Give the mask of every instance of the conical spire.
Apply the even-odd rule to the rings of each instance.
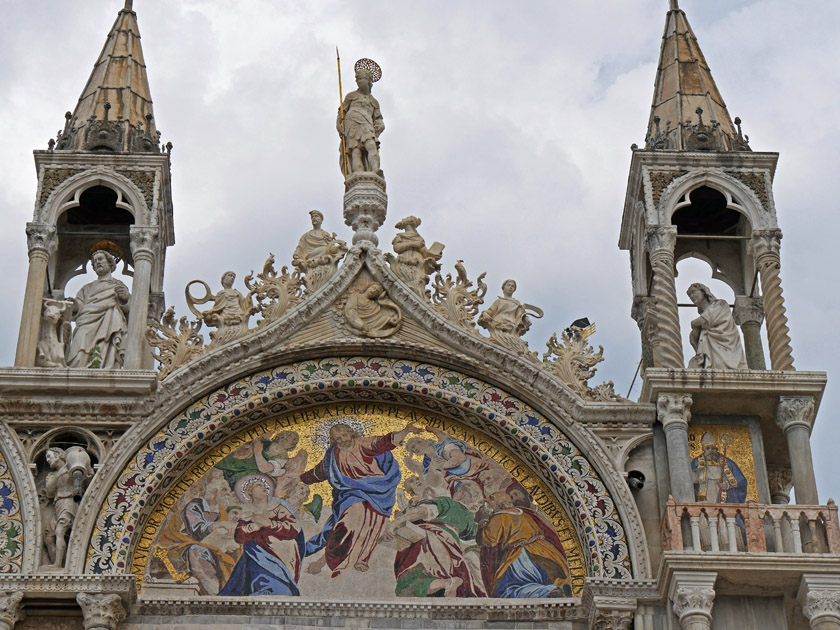
[[[154,123],[152,103],[136,15],[132,8],[132,0],[126,0],[124,8],[120,11],[73,113],[68,113],[64,130],[59,133],[56,149],[77,150],[159,152],[159,136]]]
[[[750,150],[740,130],[740,119],[736,118],[737,130],[732,120],[685,14],[679,7],[677,0],[669,0],[669,5],[654,90],[650,121],[646,140],[648,149],[662,149],[696,151],[741,151]]]

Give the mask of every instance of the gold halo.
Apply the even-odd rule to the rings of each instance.
[[[354,71],[358,71],[361,69],[367,70],[370,74],[372,83],[374,83],[381,79],[382,75],[381,67],[374,60],[367,58],[361,58],[354,63]]]
[[[97,251],[104,251],[112,255],[115,259],[115,263],[119,262],[122,258],[122,251],[115,243],[109,240],[100,240],[91,245],[88,251],[89,259]]]

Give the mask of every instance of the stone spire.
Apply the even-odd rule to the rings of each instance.
[[[748,140],[741,133],[739,117],[733,123],[685,14],[679,7],[677,0],[669,0],[669,5],[655,84],[650,120],[646,140],[647,148],[692,151],[749,151]]]
[[[64,130],[59,133],[55,146],[57,150],[77,150],[151,152],[159,152],[159,134],[155,127],[152,104],[136,15],[132,8],[132,0],[126,0],[124,7],[119,13],[73,113],[67,112]]]

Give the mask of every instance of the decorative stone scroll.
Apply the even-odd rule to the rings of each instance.
[[[585,400],[598,401],[615,401],[623,399],[614,392],[614,384],[610,381],[591,388],[588,383],[597,370],[594,366],[604,361],[602,345],[598,352],[584,339],[580,328],[572,327],[562,332],[559,342],[555,332],[546,344],[548,349],[543,356],[543,366]]]
[[[264,265],[262,272],[258,273],[256,283],[252,272],[243,280],[249,291],[249,298],[252,294],[256,299],[258,308],[263,318],[258,322],[258,327],[277,320],[291,308],[301,301],[302,297],[301,278],[300,272],[296,270],[292,274],[288,274],[287,267],[282,267],[279,276],[274,267],[274,255],[270,254]],[[317,267],[304,266],[313,274],[308,290],[313,290],[310,286],[320,287],[315,280],[316,276],[323,282],[331,276],[335,269],[334,264],[330,263],[332,271],[327,275],[322,275]]]
[[[476,287],[473,289],[473,283],[469,280],[462,260],[458,260],[454,266],[456,271],[455,280],[448,272],[445,278],[439,273],[435,275],[431,302],[435,311],[450,321],[463,328],[477,332],[474,320],[487,292],[487,285],[483,282],[486,272],[479,275],[476,280]]]
[[[160,364],[158,378],[162,379],[177,368],[184,364],[201,355],[204,349],[204,339],[199,333],[202,326],[202,320],[189,322],[184,315],[177,321],[173,306],[165,311],[159,322],[150,318],[146,336],[147,340],[152,347],[154,357]]]

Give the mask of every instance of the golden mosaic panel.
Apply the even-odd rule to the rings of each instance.
[[[746,500],[729,502],[745,502],[749,499],[758,503],[758,491],[752,443],[749,426],[743,425],[713,424],[689,424],[688,429],[689,448],[690,456],[692,462],[703,456],[702,442],[705,435],[707,440],[713,438],[719,454],[734,462],[746,480]]]

